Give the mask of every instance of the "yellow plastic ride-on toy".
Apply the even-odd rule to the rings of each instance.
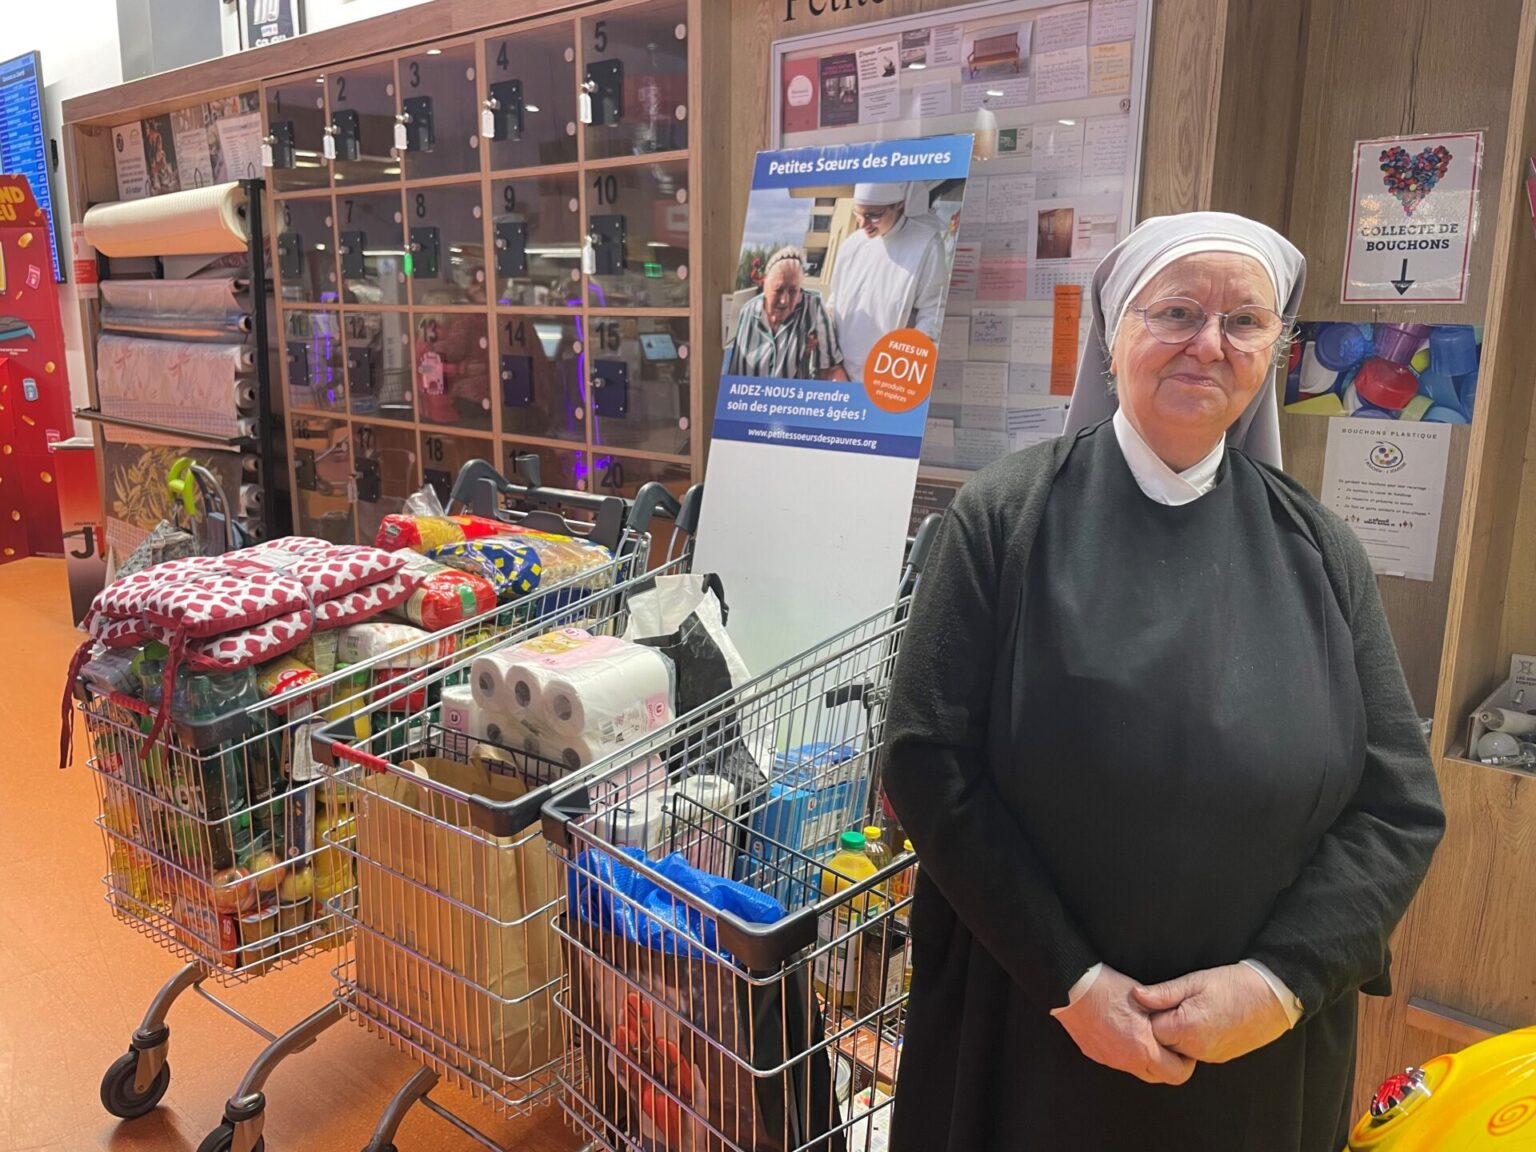
[[[1434,1057],[1420,1069],[1410,1069],[1387,1078],[1374,1096],[1368,1113],[1353,1129],[1346,1152],[1512,1152],[1536,1149],[1536,1026],[1496,1036],[1456,1053]]]

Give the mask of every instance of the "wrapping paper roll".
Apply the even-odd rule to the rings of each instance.
[[[259,478],[261,473],[261,459],[258,455],[248,454],[242,457],[242,470],[246,476]]]
[[[242,387],[255,387],[240,375],[255,368],[253,349],[239,345],[158,340],[105,333],[97,345],[97,385],[102,413],[169,427],[229,436],[240,435],[240,397]]]
[[[242,513],[248,515],[255,515],[259,514],[264,504],[263,490],[259,484],[247,483],[241,485],[239,495],[240,508]]]
[[[237,411],[242,415],[253,415],[257,409],[259,397],[259,386],[255,381],[247,380],[237,381],[235,394]]]
[[[552,670],[555,674],[547,681],[536,713],[554,733],[572,737],[583,735],[616,745],[626,743],[672,720],[674,666],[668,658],[653,648],[621,641],[600,651],[594,644],[575,655],[587,657],[581,663]]]
[[[259,422],[256,418],[241,418],[236,421],[236,430],[234,435],[248,439],[257,437]]]
[[[249,290],[249,282],[226,278],[210,277],[201,279],[165,280],[103,280],[100,286],[103,304],[102,319],[104,325],[123,324],[146,327],[185,327],[192,323],[240,329],[249,316],[236,295]]]
[[[82,229],[87,243],[109,257],[147,257],[243,252],[249,245],[249,231],[245,215],[246,193],[236,182],[154,196],[146,199],[96,205],[85,212]]]
[[[1485,727],[1493,731],[1502,732],[1517,736],[1536,733],[1536,716],[1513,710],[1500,708],[1491,708],[1479,712],[1477,718]]]

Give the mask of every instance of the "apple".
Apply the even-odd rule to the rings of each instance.
[[[260,892],[265,895],[275,892],[283,880],[286,870],[278,856],[269,850],[263,850],[254,854],[249,861],[249,869]]]
[[[255,908],[259,902],[259,895],[255,883],[249,879],[250,873],[245,869],[237,866],[216,871],[210,879],[213,887],[213,904],[223,914],[235,914]]]
[[[286,904],[308,900],[313,894],[314,888],[314,870],[308,866],[288,871],[278,888],[279,899]]]

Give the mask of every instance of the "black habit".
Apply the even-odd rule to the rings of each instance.
[[[1159,505],[1141,493],[1108,423],[1002,460],[957,494],[926,568],[903,643],[888,713],[885,786],[921,860],[912,918],[914,969],[891,1152],[1181,1152],[1220,1147],[1249,1152],[1339,1152],[1348,1128],[1357,992],[1388,989],[1388,937],[1425,872],[1444,825],[1435,778],[1363,549],[1347,527],[1286,476],[1228,449],[1212,491],[1186,506]],[[1185,1086],[1151,1085],[1088,1060],[1048,1010],[1066,1003],[1073,982],[1100,960],[1146,984],[1250,958],[1264,963],[1301,998],[1302,1023],[1268,1046],[1225,1065],[1199,1065]]]

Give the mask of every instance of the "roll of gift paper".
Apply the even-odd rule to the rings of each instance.
[[[151,328],[174,328],[200,324],[238,331],[248,316],[236,294],[248,291],[249,282],[227,278],[210,277],[194,279],[153,280],[106,280],[100,283],[103,325],[123,324]]]
[[[243,380],[237,382],[235,395],[237,411],[245,415],[253,414],[256,410],[258,402],[258,386],[255,381]]]
[[[1536,716],[1515,710],[1499,708],[1481,710],[1476,717],[1487,729],[1517,736],[1536,733]]]
[[[135,200],[96,205],[85,212],[82,229],[87,242],[103,254],[112,257],[148,257],[245,252],[249,244],[249,230],[245,214],[246,194],[238,183],[232,182]]]
[[[259,484],[251,483],[243,483],[240,488],[239,497],[241,510],[244,514],[251,515],[259,514],[264,502],[263,490]]]
[[[553,732],[565,736],[585,735],[614,745],[626,743],[672,720],[673,668],[670,659],[652,648],[621,641],[602,652],[589,645],[590,658],[553,670],[555,674],[544,686],[541,704],[535,711]]]

